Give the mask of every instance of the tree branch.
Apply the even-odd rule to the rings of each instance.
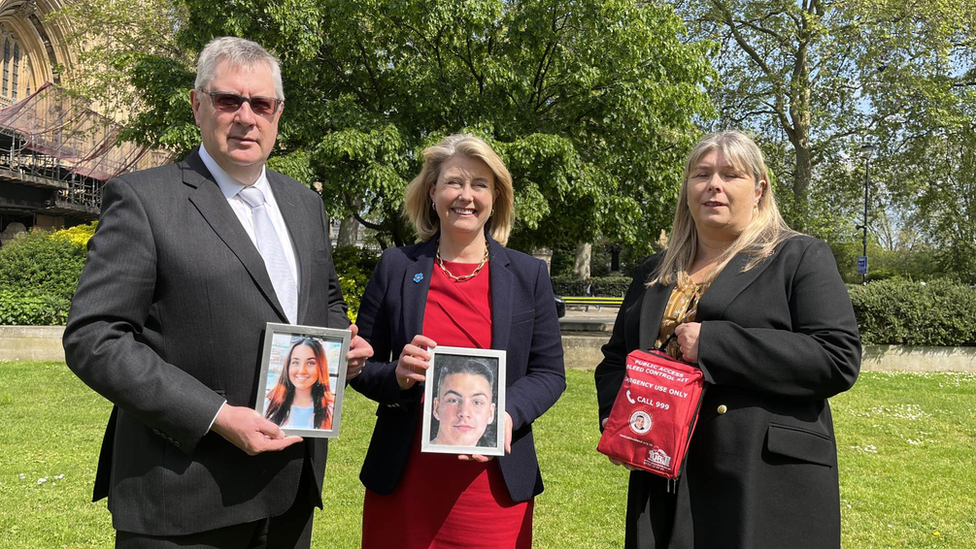
[[[363,226],[373,230],[379,231],[383,229],[382,224],[379,224],[368,221],[364,218],[357,212],[351,212],[356,221],[363,225]]]
[[[793,139],[795,135],[795,130],[790,123],[783,100],[785,92],[782,88],[782,84],[775,80],[776,75],[771,68],[739,31],[735,24],[733,15],[728,7],[719,0],[711,0],[712,5],[716,7],[722,14],[726,25],[738,45],[760,69],[766,76],[773,87],[776,98],[776,114],[785,132]]]
[[[357,45],[362,61],[373,87],[375,99],[377,103],[375,112],[381,112],[384,110],[382,104],[381,105],[383,94],[378,79],[371,64],[370,65],[368,54],[361,40],[356,40]]]
[[[736,22],[756,31],[767,35],[771,37],[785,49],[791,46],[792,42],[783,37],[782,35],[772,30],[745,20],[739,20]]]

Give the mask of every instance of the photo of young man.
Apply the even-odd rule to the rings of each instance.
[[[430,442],[440,445],[490,447],[495,445],[496,429],[485,437],[487,428],[494,423],[496,406],[494,399],[495,377],[491,367],[487,364],[488,360],[463,357],[450,357],[448,364],[442,367],[438,373],[436,396],[432,404],[432,413],[437,422],[437,429]]]

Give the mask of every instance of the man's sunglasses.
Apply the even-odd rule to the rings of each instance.
[[[235,112],[240,109],[244,103],[248,103],[251,109],[255,114],[268,116],[275,114],[284,100],[273,97],[254,96],[249,98],[231,92],[198,90],[201,92],[210,96],[214,108],[219,111],[224,112]]]

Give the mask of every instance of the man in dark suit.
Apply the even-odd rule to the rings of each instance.
[[[322,199],[299,183],[263,166],[274,145],[284,97],[277,60],[253,41],[221,37],[209,43],[200,55],[195,89],[189,93],[203,143],[182,162],[120,177],[105,186],[101,219],[73,302],[64,337],[67,364],[82,380],[115,404],[103,442],[93,498],[108,497],[118,547],[310,547],[313,506],[320,506],[327,447],[324,440],[285,436],[279,427],[254,411],[264,328],[270,322],[345,328],[348,322],[331,255]],[[353,326],[347,379],[357,376],[372,351]]]

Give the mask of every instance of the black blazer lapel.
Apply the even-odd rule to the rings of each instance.
[[[422,333],[425,310],[437,245],[436,237],[417,247],[413,265],[408,265],[403,274],[404,278],[402,284],[403,291],[402,295],[405,344],[410,342],[413,335]]]
[[[766,269],[771,262],[766,260],[748,271],[742,273],[742,268],[748,263],[750,256],[740,253],[735,256],[715,279],[702,296],[698,304],[696,321],[700,322],[707,319],[724,318],[724,312],[728,305]]]
[[[324,246],[330,246],[331,242],[319,243],[313,242],[313,237],[308,228],[313,224],[318,226],[319,220],[304,217],[302,213],[306,211],[301,204],[302,196],[294,191],[296,190],[279,179],[282,176],[267,170],[268,181],[289,232],[296,255],[299,274],[298,301],[296,323],[301,324],[308,307],[308,301],[311,289],[311,254]]]
[[[179,164],[183,174],[184,183],[195,189],[188,197],[214,231],[239,259],[265,297],[272,305],[282,321],[288,322],[276,295],[262,258],[201,159],[198,153],[195,149],[188,158]]]
[[[641,306],[638,341],[640,350],[648,350],[656,347],[655,343],[658,337],[663,316],[667,303],[675,286],[674,281],[669,285],[655,284],[645,289]]]
[[[511,326],[513,293],[509,289],[513,288],[514,276],[509,269],[510,261],[504,247],[488,237],[489,244],[490,264],[489,268],[490,276],[490,296],[492,307],[492,339],[491,348],[496,349],[507,349]]]

